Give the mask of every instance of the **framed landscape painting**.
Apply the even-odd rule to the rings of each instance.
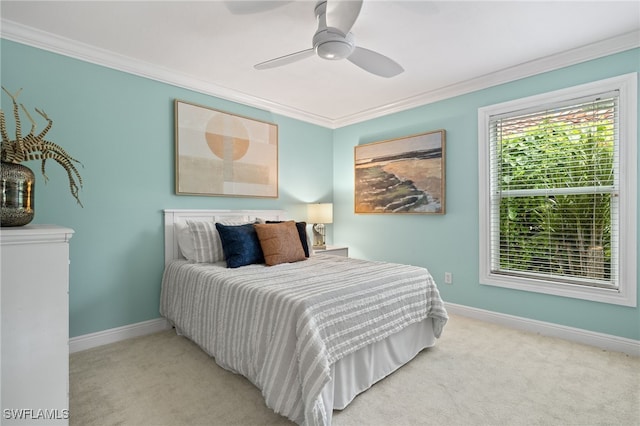
[[[227,113],[206,107],[175,100],[176,194],[258,197],[278,197],[278,129],[276,124],[256,120]]]
[[[430,132],[401,138],[355,146],[354,150],[355,178],[355,213],[393,213],[416,214],[445,214],[445,129]]]

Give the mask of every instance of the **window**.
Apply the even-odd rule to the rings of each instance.
[[[480,283],[636,307],[636,279],[637,113],[637,77],[634,73],[559,91],[481,108],[479,115]]]

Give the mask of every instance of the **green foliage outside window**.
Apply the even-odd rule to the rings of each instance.
[[[516,126],[498,128],[502,138],[498,145],[501,180],[498,184],[502,197],[500,201],[500,269],[531,272],[567,278],[585,278],[608,286],[611,276],[611,210],[614,193],[597,188],[614,186],[614,125],[611,109],[587,112],[583,110],[565,114],[560,117],[546,116],[540,121],[521,122]],[[534,190],[528,196],[526,190]]]

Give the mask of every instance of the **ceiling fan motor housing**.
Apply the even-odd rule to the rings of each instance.
[[[338,60],[346,58],[352,53],[355,48],[354,38],[351,33],[345,35],[337,29],[330,27],[317,31],[313,38],[313,45],[317,55],[325,59],[332,60]]]

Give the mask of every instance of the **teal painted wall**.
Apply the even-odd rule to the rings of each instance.
[[[35,223],[52,223],[75,229],[70,246],[70,337],[77,336],[157,318],[164,253],[162,210],[166,208],[286,209],[292,219],[306,219],[303,203],[332,200],[332,130],[235,103],[7,41],[1,40],[1,83],[12,92],[24,87],[19,99],[32,111],[35,106],[44,109],[54,122],[47,139],[60,145],[85,165],[80,171],[85,183],[80,195],[84,208],[79,207],[70,194],[65,171],[53,162],[47,164],[48,183],[44,183],[38,162],[25,163],[36,172]],[[275,199],[224,197],[178,196],[174,191],[174,103],[175,98],[278,124],[279,134],[279,197]],[[12,125],[10,99],[3,94],[2,109],[9,112],[8,122]]]
[[[30,108],[41,107],[55,120],[48,137],[84,163],[81,173],[85,182],[81,195],[85,208],[78,207],[69,193],[66,176],[59,166],[48,164],[49,181],[45,186],[37,162],[30,163],[37,176],[35,223],[53,223],[73,228],[76,232],[71,242],[70,295],[70,337],[77,336],[157,318],[163,259],[162,208],[227,208],[240,209],[283,208],[295,219],[305,219],[304,202],[334,201],[334,224],[328,227],[328,241],[349,245],[352,256],[427,266],[434,276],[446,301],[453,303],[640,340],[640,309],[631,308],[479,285],[478,276],[477,109],[482,106],[640,70],[640,49],[596,60],[334,130],[327,129],[243,105],[109,69],[1,39],[1,82],[8,89],[25,88],[19,99]],[[175,98],[278,124],[279,128],[279,159],[280,197],[275,199],[180,196],[174,195],[174,137],[173,102]],[[355,145],[438,129],[445,129],[447,138],[446,178],[447,214],[440,216],[353,215],[353,150]],[[454,285],[443,285],[444,271],[453,272]],[[1,104],[5,111],[11,106],[5,95]]]
[[[640,339],[640,309],[481,285],[478,276],[478,164],[477,111],[480,107],[632,72],[640,72],[640,49],[629,51],[434,103],[339,129],[334,132],[334,235],[336,243],[349,245],[351,256],[371,259],[402,262],[427,267],[435,278],[445,301],[512,315],[634,339]],[[353,150],[356,145],[430,131],[439,129],[446,129],[446,215],[354,215],[354,195]],[[453,285],[444,284],[444,271],[453,272]]]

